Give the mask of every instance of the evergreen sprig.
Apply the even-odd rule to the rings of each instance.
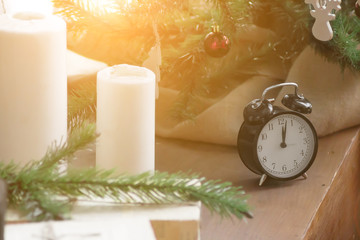
[[[49,180],[65,173],[61,170],[66,165],[66,161],[70,159],[75,152],[86,147],[96,139],[95,124],[88,124],[85,119],[80,125],[70,131],[70,135],[65,143],[54,144],[47,152],[43,158],[37,161],[32,161],[22,167],[12,162],[6,164],[0,161],[0,178],[4,179],[8,185],[8,192],[9,204],[18,208],[28,216],[31,220],[56,219],[62,218],[60,214],[70,209],[68,203],[56,200],[50,190],[45,191],[41,185],[36,185],[36,179]]]
[[[154,45],[155,39],[153,35],[152,24],[149,20],[148,15],[140,14],[137,20],[136,28],[134,28],[134,24],[128,17],[129,11],[124,11],[123,1],[111,1],[112,11],[102,11],[103,7],[99,8],[88,0],[53,0],[54,7],[56,8],[56,14],[60,15],[66,20],[69,34],[68,48],[74,50],[79,53],[90,58],[98,59],[111,65],[121,63],[125,63],[139,65],[145,60],[151,47]],[[98,42],[103,42],[104,44],[99,45]]]
[[[95,123],[97,93],[96,90],[96,81],[87,81],[80,84],[77,84],[76,87],[68,87],[68,103],[69,101],[68,108],[68,125],[71,129],[82,124],[82,119],[88,119]]]
[[[309,6],[304,1],[294,0],[196,0],[192,1],[176,0],[134,0],[129,6],[123,1],[111,1],[111,11],[94,12],[94,6],[89,6],[88,0],[52,0],[57,8],[57,13],[66,19],[69,27],[68,43],[70,49],[84,55],[107,63],[111,65],[125,63],[141,65],[148,55],[149,50],[155,43],[153,23],[156,22],[161,40],[162,55],[161,78],[161,86],[177,90],[179,94],[170,112],[175,117],[182,120],[193,118],[203,111],[206,104],[202,104],[201,99],[221,98],[234,87],[251,77],[248,70],[257,68],[260,60],[265,63],[280,59],[286,71],[304,48],[310,44],[326,59],[340,64],[343,69],[348,67],[356,71],[360,71],[360,51],[356,48],[359,44],[359,19],[353,14],[355,0],[342,0],[342,10],[337,13],[337,18],[331,22],[335,34],[333,40],[326,42],[319,41],[312,37],[311,30],[314,20],[311,16]],[[213,59],[204,52],[203,40],[214,24],[219,25],[222,32],[231,39],[232,44],[230,53],[221,59]],[[275,35],[263,40],[262,45],[252,49],[252,43],[238,41],[239,35],[250,23],[271,30]],[[251,51],[244,52],[244,44],[248,44]],[[258,56],[256,61],[248,61],[250,56]],[[264,49],[267,49],[266,54],[262,54]],[[238,81],[236,85],[234,80]]]
[[[251,217],[243,192],[240,187],[234,187],[229,183],[222,183],[212,180],[208,181],[196,174],[175,173],[171,174],[162,172],[148,173],[133,176],[125,175],[115,175],[113,170],[102,170],[94,168],[79,170],[71,169],[67,171],[60,171],[61,168],[72,160],[72,155],[78,150],[85,148],[96,139],[95,125],[84,122],[71,130],[68,140],[63,144],[54,145],[41,160],[33,162],[21,167],[12,162],[8,164],[0,162],[0,177],[8,183],[8,198],[10,207],[17,207],[29,220],[38,221],[53,219],[63,219],[68,217],[73,203],[76,199],[112,198],[116,203],[127,204],[180,204],[192,201],[200,201],[211,210],[225,217],[233,215],[240,218],[244,216]]]
[[[238,62],[215,60],[204,52],[203,40],[210,31],[212,25],[217,24],[221,26],[221,31],[231,38],[233,49],[237,48],[234,34],[244,22],[247,14],[245,1],[233,0],[208,0],[213,4],[207,4],[202,0],[189,1],[171,0],[135,1],[125,10],[123,1],[118,1],[118,5],[113,8],[113,13],[101,15],[88,11],[89,7],[78,4],[79,0],[52,0],[57,10],[57,14],[63,17],[69,25],[68,47],[73,50],[85,56],[105,62],[111,65],[125,63],[139,65],[145,60],[150,49],[155,43],[153,27],[153,22],[156,22],[161,40],[162,54],[161,79],[160,85],[181,91],[172,112],[175,117],[181,119],[187,119],[197,115],[202,110],[198,98],[209,98],[209,86],[221,82],[214,79],[213,75],[217,75],[222,66],[230,62],[239,64],[231,64],[235,68],[242,65]],[[231,57],[239,58],[243,53],[239,52]],[[217,6],[221,13],[214,11],[213,6]],[[224,79],[220,85],[226,85],[228,79]]]
[[[350,13],[344,12],[338,12],[336,19],[332,22],[332,26],[334,29],[334,36],[332,40],[327,42],[321,42],[312,37],[312,43],[311,43],[315,50],[329,61],[340,65],[342,69],[348,68],[354,71],[360,71],[360,49],[357,48],[360,44],[360,19],[356,16]]]

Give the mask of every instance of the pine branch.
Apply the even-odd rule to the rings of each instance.
[[[37,190],[31,190],[33,191],[24,190],[22,198],[19,198],[19,201],[17,202],[12,201],[13,205],[19,206],[19,211],[28,219],[33,221],[54,220],[62,220],[70,216],[67,216],[71,209],[71,201],[61,201],[53,199],[49,196],[47,192]],[[13,195],[16,193],[10,192],[7,194]],[[14,189],[12,188],[10,191]]]
[[[231,32],[235,32],[236,30],[235,22],[233,17],[231,13],[228,5],[230,1],[228,0],[211,0],[216,8],[217,8],[217,10],[221,15],[225,26],[230,29]],[[208,2],[210,2],[209,0]],[[215,15],[214,13],[213,15]]]
[[[161,39],[162,53],[161,82],[162,86],[174,89],[180,92],[177,100],[171,111],[173,115],[183,119],[188,119],[193,117],[203,110],[200,99],[213,97],[219,88],[228,84],[220,81],[218,76],[223,74],[222,81],[233,82],[233,79],[227,77],[239,78],[239,82],[243,81],[243,74],[248,68],[254,69],[258,66],[258,62],[254,61],[247,62],[246,67],[239,55],[248,53],[239,52],[224,57],[225,60],[214,61],[203,53],[203,41],[211,26],[215,22],[220,25],[221,29],[235,44],[238,38],[236,32],[241,32],[244,23],[254,23],[259,26],[273,30],[275,38],[264,42],[264,47],[269,49],[266,55],[261,55],[263,61],[271,59],[275,56],[283,62],[285,69],[288,69],[299,54],[309,43],[320,53],[331,61],[340,63],[343,68],[348,67],[359,71],[359,52],[355,47],[359,43],[358,38],[359,20],[350,14],[353,9],[355,1],[343,1],[343,9],[336,20],[332,22],[335,34],[333,41],[323,43],[310,38],[313,19],[310,15],[308,6],[303,2],[296,0],[253,0],[249,2],[242,0],[199,0],[193,1],[167,0],[133,1],[131,5],[127,6],[124,1],[111,1],[110,10],[99,12],[93,11],[94,7],[89,0],[52,0],[58,10],[58,14],[64,17],[70,27],[69,34],[69,48],[88,57],[103,61],[111,65],[125,63],[140,65],[146,58],[149,50],[154,44],[155,40],[153,35],[152,22],[156,20]],[[81,99],[77,109],[84,109],[87,102],[83,102],[84,106],[80,108]],[[89,113],[93,115],[91,111],[79,112],[80,115]],[[238,50],[234,44],[231,48],[233,52]],[[92,110],[95,105],[88,105]],[[213,3],[206,5],[203,1]]]
[[[84,30],[82,29],[86,27],[90,27],[94,24],[98,26],[109,28],[102,20],[96,12],[96,8],[93,1],[83,0],[52,0],[54,6],[56,10],[55,14],[58,14],[63,17],[64,17],[68,24],[68,30],[73,31],[77,29]]]
[[[82,120],[82,123],[75,128],[71,129],[66,143],[53,144],[42,159],[38,161],[33,161],[22,167],[12,162],[8,164],[0,163],[0,178],[4,179],[8,184],[8,196],[10,206],[14,206],[19,207],[19,210],[30,219],[37,221],[48,219],[62,219],[64,214],[70,211],[70,199],[67,201],[57,201],[56,194],[52,194],[51,188],[46,191],[40,186],[36,185],[36,179],[41,179],[45,180],[54,179],[65,172],[59,171],[59,166],[67,160],[77,151],[84,148],[90,143],[94,142],[96,138],[95,129],[95,124],[87,124],[86,120]]]
[[[53,0],[58,9],[57,13],[65,18],[71,27],[69,31],[74,33],[69,34],[69,48],[89,57],[104,61],[111,65],[125,62],[138,65],[143,61],[154,41],[153,32],[150,19],[156,19],[161,40],[163,61],[162,68],[162,79],[161,83],[179,90],[183,93],[179,98],[181,103],[177,105],[174,109],[182,110],[177,106],[183,106],[188,109],[197,109],[193,105],[202,94],[208,92],[206,85],[213,78],[209,78],[219,67],[207,66],[209,57],[203,52],[203,40],[213,23],[211,7],[206,6],[203,1],[174,1],[166,0],[134,2],[132,6],[120,15],[121,1],[115,9],[117,15],[106,14],[101,16],[90,12],[91,6],[79,4],[80,0],[67,0],[63,1]],[[232,1],[212,0],[218,3],[224,14],[219,23],[230,38],[235,29],[235,25],[244,20],[246,6],[243,1],[236,0]],[[191,111],[185,110],[191,115],[196,114],[197,110]],[[214,66],[219,66],[219,61],[210,64]],[[190,57],[193,61],[188,61],[186,57]],[[179,111],[176,115],[185,115]],[[145,50],[139,53],[139,49]]]
[[[100,1],[88,0],[71,0],[72,3],[77,6],[84,11],[85,11],[92,15],[96,16],[100,16],[107,15],[113,12],[118,6],[119,8],[119,1],[115,0]],[[54,3],[60,4],[59,3],[59,2],[55,0]]]
[[[323,56],[330,62],[336,63],[340,65],[342,69],[348,68],[354,71],[360,71],[360,51],[358,47],[360,43],[358,36],[360,36],[360,21],[358,17],[354,16],[350,16],[345,13],[340,12],[332,23],[332,27],[334,28],[334,36],[332,40],[328,42],[321,42],[313,38],[311,43],[315,50]]]
[[[49,149],[45,155],[40,161],[30,162],[21,169],[20,174],[24,172],[30,172],[33,170],[35,170],[46,175],[49,172],[56,170],[59,164],[64,163],[65,160],[73,155],[77,151],[84,148],[95,140],[97,136],[96,133],[96,128],[95,124],[88,124],[86,120],[85,120],[70,131],[69,136],[66,142],[58,144],[54,143]]]
[[[309,43],[309,38],[311,34],[311,24],[312,18],[309,13],[309,9],[307,5],[296,0],[286,0],[288,1],[278,0],[273,1],[267,0],[252,0],[249,7],[251,14],[252,21],[258,26],[270,29],[274,32],[277,37],[269,44],[275,54],[285,63],[292,63],[295,59]]]
[[[179,121],[192,120],[194,120],[198,113],[199,113],[199,108],[195,105],[200,102],[199,101],[199,94],[195,92],[198,91],[198,87],[194,86],[196,82],[197,81],[193,80],[189,82],[187,86],[183,88],[181,92],[178,95],[170,110],[169,111],[172,118]],[[206,86],[200,85],[200,88],[204,89],[205,87]]]
[[[198,113],[196,106],[193,104],[197,102],[197,98],[203,95],[204,92],[206,92],[206,86],[205,81],[200,81],[200,77],[196,78],[195,76],[201,76],[205,74],[206,69],[199,68],[205,60],[205,52],[198,50],[191,54],[184,55],[183,57],[178,59],[178,63],[174,65],[176,69],[172,69],[170,72],[172,76],[172,74],[177,74],[177,76],[173,76],[173,78],[182,79],[182,85],[180,93],[177,98],[171,110],[171,114],[173,118],[180,120],[192,119]]]
[[[150,48],[154,45],[154,38],[151,23],[146,16],[140,15],[135,23],[126,15],[117,13],[121,12],[121,7],[114,8],[115,13],[106,13],[96,14],[88,9],[93,7],[86,4],[80,4],[85,0],[53,0],[54,6],[57,10],[55,13],[63,17],[67,23],[68,27],[68,48],[73,50],[87,57],[102,61],[112,65],[123,63],[138,65],[144,61]],[[84,1],[87,3],[90,1]]]
[[[66,144],[54,145],[41,160],[33,162],[21,167],[11,162],[7,164],[0,162],[0,177],[8,183],[8,199],[10,207],[15,207],[32,221],[39,221],[53,219],[62,219],[67,217],[74,199],[85,197],[89,199],[100,198],[110,198],[121,204],[180,204],[192,201],[200,201],[211,210],[225,217],[233,214],[240,219],[244,216],[251,217],[243,193],[239,187],[232,187],[230,183],[220,183],[216,181],[207,181],[197,175],[180,173],[171,174],[157,172],[131,176],[124,175],[116,176],[113,170],[99,170],[94,168],[82,170],[59,171],[59,165],[70,158],[75,151],[85,148],[87,144],[93,142],[96,137],[94,124],[88,124],[84,123],[71,131]]]
[[[92,81],[88,81],[83,83],[76,86],[76,88],[73,88],[68,91],[68,120],[69,118],[68,126],[73,126],[74,124],[79,125],[76,119],[88,119],[91,121],[95,122],[96,118],[96,101],[97,97],[96,88],[96,82]]]
[[[119,203],[126,204],[180,204],[191,201],[200,201],[212,211],[217,213],[227,218],[233,214],[240,219],[244,216],[251,217],[246,201],[240,188],[231,186],[231,183],[220,183],[216,181],[206,181],[197,175],[189,175],[181,173],[170,174],[157,172],[153,174],[147,173],[135,176],[120,176],[115,178],[111,176],[112,171],[90,170],[74,171],[64,175],[55,175],[44,178],[34,174],[23,174],[27,181],[31,178],[32,193],[29,197],[29,192],[24,191],[26,196],[23,200],[27,200],[23,209],[32,214],[36,208],[38,213],[35,219],[39,220],[58,218],[69,211],[69,202],[56,202],[50,201],[36,191],[41,189],[42,193],[52,196],[60,196],[68,199],[72,199],[80,197],[85,197],[90,200],[96,198],[110,198]],[[9,184],[9,189],[22,193],[22,189],[15,188],[20,184],[18,183]],[[17,204],[25,204],[21,201],[17,201]]]

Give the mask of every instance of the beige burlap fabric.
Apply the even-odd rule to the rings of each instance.
[[[260,64],[254,69],[247,70],[255,76],[248,79],[239,79],[238,84],[233,86],[226,93],[214,98],[202,99],[197,104],[202,110],[194,119],[190,120],[179,121],[170,117],[169,110],[176,99],[178,92],[171,89],[161,88],[159,98],[156,105],[156,133],[158,136],[219,144],[232,145],[236,145],[238,131],[243,120],[243,110],[247,103],[255,98],[259,98],[266,87],[285,81],[287,71],[283,66],[279,59],[273,59],[275,60]],[[270,39],[274,38],[274,32],[252,25],[243,26],[243,31],[237,34],[237,48],[230,51],[228,55],[239,53],[249,54],[248,47],[255,43],[261,45],[265,45]]]
[[[360,75],[347,69],[343,73],[338,64],[326,62],[322,56],[316,54],[312,48],[307,47],[296,60],[289,73],[286,81],[298,83],[300,91],[313,103],[313,112],[308,117],[313,123],[319,136],[324,136],[340,130],[355,126],[360,124]],[[285,88],[279,94],[279,99],[284,95]]]
[[[168,110],[175,99],[177,93],[168,89],[160,89],[160,96],[157,101],[156,110],[156,134],[159,136],[205,142],[220,144],[232,145],[236,144],[238,131],[243,120],[243,109],[246,104],[255,98],[259,98],[263,90],[268,86],[279,83],[279,81],[262,76],[260,76],[249,79],[234,89],[227,95],[223,98],[217,101],[213,102],[208,101],[208,107],[193,120],[177,121],[170,117]]]
[[[296,60],[291,68],[287,77],[281,81],[298,83],[300,92],[313,103],[313,112],[308,116],[313,123],[317,131],[319,136],[324,136],[346,128],[360,124],[360,76],[348,70],[343,73],[338,65],[331,63],[325,61],[323,57],[315,54],[312,48],[307,47]],[[236,145],[238,131],[243,120],[243,110],[247,103],[253,99],[260,97],[263,90],[270,85],[280,83],[281,80],[267,76],[259,76],[249,79],[234,89],[224,98],[212,103],[208,103],[209,107],[196,117],[195,121],[188,121],[178,122],[171,120],[167,114],[165,109],[167,109],[174,99],[176,92],[172,92],[166,89],[162,90],[157,106],[156,131],[159,136],[230,145]],[[282,89],[277,98],[277,104],[281,105],[280,101],[283,95],[294,89]]]
[[[259,66],[258,76],[248,79],[229,91],[226,95],[220,98],[200,100],[203,110],[194,120],[178,121],[170,116],[169,111],[176,98],[178,92],[172,89],[160,88],[160,98],[156,101],[156,132],[157,136],[228,145],[236,145],[238,131],[243,120],[243,109],[252,99],[259,98],[266,87],[286,81],[299,83],[299,91],[313,103],[313,113],[308,116],[315,126],[319,136],[323,136],[360,124],[360,75],[347,70],[343,73],[337,64],[327,62],[320,56],[315,54],[312,48],[307,47],[294,62],[287,76],[279,70],[278,64],[263,66]],[[83,81],[94,81],[96,77],[96,72],[107,66],[105,64],[92,61],[69,53],[69,83],[75,83]],[[258,38],[268,33],[262,29],[260,33],[252,30],[251,34],[246,35],[249,41],[254,38]],[[280,101],[285,92],[293,91],[293,89],[282,89],[277,98],[277,105]]]

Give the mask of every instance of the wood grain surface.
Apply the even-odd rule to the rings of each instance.
[[[156,170],[169,172],[186,171],[197,172],[209,179],[219,179],[232,182],[235,186],[242,186],[249,196],[249,203],[252,207],[254,218],[249,220],[221,219],[218,215],[210,213],[206,208],[202,207],[200,230],[201,240],[236,240],[240,239],[251,240],[296,240],[300,239],[333,240],[360,239],[360,214],[359,210],[360,200],[360,128],[352,128],[321,139],[320,138],[318,154],[313,166],[308,171],[309,178],[305,180],[301,178],[288,182],[266,181],[262,187],[258,186],[259,176],[253,173],[242,164],[235,147],[157,138],[156,143]],[[94,166],[94,152],[86,152],[86,156],[79,156],[73,167]]]
[[[359,210],[360,184],[360,145],[358,139],[354,139],[353,146],[346,154],[341,166],[334,177],[330,188],[315,215],[306,234],[305,239],[340,239],[358,239],[360,236],[359,226],[360,226]]]
[[[221,179],[225,181],[230,181],[237,186],[243,186],[244,190],[250,195],[249,202],[253,210],[254,218],[246,221],[223,219],[216,215],[212,215],[207,209],[202,208],[201,235],[201,240],[270,239],[284,240],[299,239],[360,239],[360,235],[356,230],[360,224],[356,213],[359,202],[360,167],[359,128],[353,128],[324,138],[319,140],[319,149],[317,158],[308,173],[309,178],[305,180],[301,178],[287,182],[267,181],[262,188],[258,186],[259,177],[246,168],[242,163],[235,147],[231,147],[158,138],[156,145],[156,170],[172,172],[192,170],[210,179]]]

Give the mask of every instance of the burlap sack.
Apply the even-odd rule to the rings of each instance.
[[[170,117],[168,111],[175,100],[177,92],[169,89],[160,89],[160,96],[157,101],[156,110],[156,133],[158,136],[182,139],[220,144],[232,145],[236,145],[238,131],[243,120],[243,108],[252,100],[259,97],[264,89],[269,86],[280,82],[277,80],[262,76],[257,76],[246,81],[233,90],[225,97],[217,102],[209,103],[209,107],[197,116],[194,120],[178,121]]]
[[[246,105],[255,98],[259,98],[266,87],[283,82],[288,72],[278,58],[273,61],[269,61],[258,65],[254,73],[255,76],[249,79],[239,79],[239,85],[232,89],[224,96],[213,99],[201,99],[199,103],[203,111],[195,117],[195,119],[180,121],[171,117],[169,111],[174,103],[179,92],[171,89],[164,88],[160,88],[160,96],[156,103],[156,132],[157,136],[220,144],[231,145],[235,145],[237,141],[237,135],[241,124],[243,120],[243,110]],[[274,38],[274,33],[268,29],[261,28],[253,25],[248,25],[243,27],[242,31],[237,34],[237,49],[232,49],[229,54],[233,54],[233,51],[243,52],[248,55],[247,48],[256,42],[264,46],[270,39]]]
[[[308,116],[314,125],[319,136],[324,136],[340,130],[355,126],[360,124],[360,75],[347,69],[343,73],[339,65],[332,63],[326,62],[322,56],[316,54],[312,48],[307,47],[295,61],[289,73],[286,81],[298,83],[300,92],[313,103],[313,112]],[[284,93],[289,91],[289,89],[284,89],[279,93],[278,100],[281,100]]]
[[[307,47],[296,60],[291,68],[286,80],[288,82],[294,82],[298,83],[300,92],[313,103],[313,112],[308,116],[313,123],[320,137],[360,124],[360,79],[359,75],[346,69],[343,73],[340,66],[336,64],[327,62],[323,57],[316,55],[312,48]],[[238,132],[243,119],[243,110],[247,103],[256,98],[260,98],[262,92],[266,87],[282,82],[268,76],[258,76],[248,80],[233,90],[224,98],[212,104],[193,121],[177,122],[168,118],[164,109],[168,108],[171,103],[174,99],[176,93],[162,88],[161,98],[158,100],[156,122],[156,133],[161,136],[175,138],[229,145],[236,145]],[[288,93],[294,90],[284,88],[278,95],[276,104],[281,105],[280,101],[285,93]]]
[[[313,113],[308,116],[315,126],[319,136],[323,136],[360,124],[360,76],[346,69],[344,73],[337,64],[326,62],[323,57],[315,54],[311,47],[307,47],[295,61],[287,76],[278,69],[276,64],[271,67],[267,66],[259,66],[259,75],[247,80],[233,89],[224,97],[220,99],[201,99],[204,110],[193,120],[177,121],[170,116],[169,112],[178,92],[172,89],[160,88],[160,98],[156,101],[156,132],[157,136],[228,145],[236,145],[238,132],[243,119],[243,109],[252,99],[259,98],[266,87],[286,81],[298,83],[300,92],[313,103]],[[97,71],[107,66],[104,64],[83,59],[69,52],[69,85],[84,81],[95,81]],[[277,98],[278,105],[283,95],[294,89],[282,89]],[[258,35],[252,32],[253,35],[247,34],[249,41]]]

